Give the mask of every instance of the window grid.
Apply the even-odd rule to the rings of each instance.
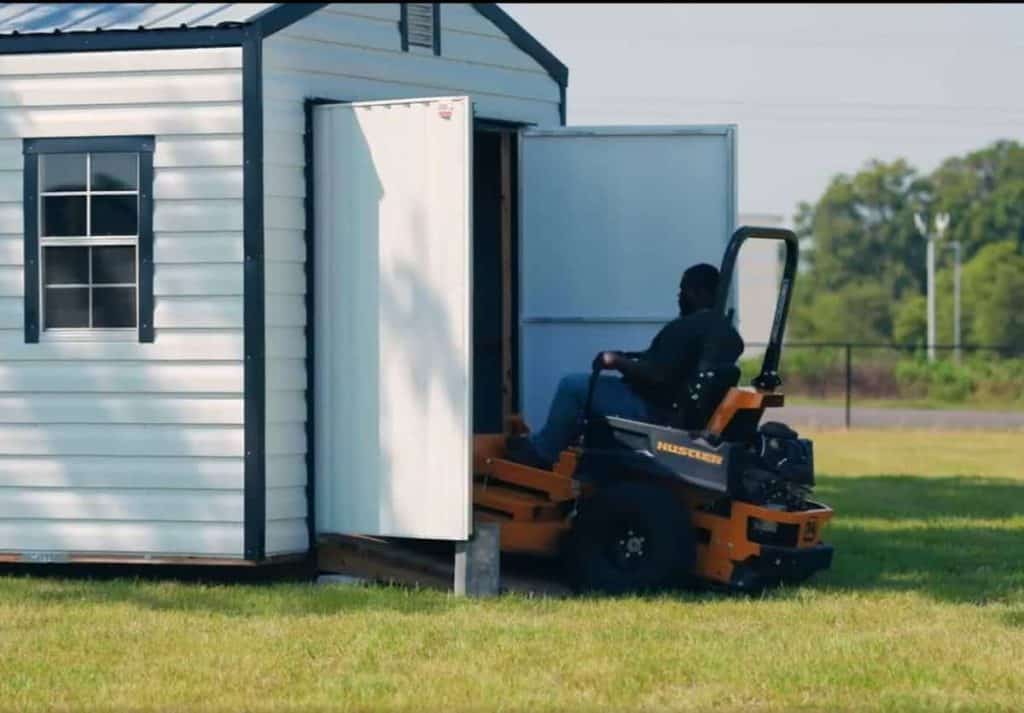
[[[139,211],[137,206],[136,234],[129,236],[92,236],[92,205],[91,196],[120,195],[141,196],[141,168],[139,156],[136,152],[135,175],[136,190],[92,191],[92,159],[95,152],[84,152],[86,157],[85,191],[54,191],[46,192],[41,190],[45,172],[39,170],[37,180],[37,191],[39,198],[37,202],[37,223],[40,227],[38,246],[38,263],[40,271],[40,314],[44,331],[57,330],[64,333],[76,331],[94,330],[93,295],[96,286],[93,282],[93,250],[88,251],[89,285],[47,285],[45,279],[46,263],[44,257],[46,247],[67,247],[84,246],[88,247],[135,246],[135,283],[104,284],[100,287],[132,287],[134,291],[136,325],[129,327],[106,327],[101,329],[108,331],[128,332],[138,329],[140,297],[139,290],[139,277],[140,273],[138,241],[139,229]],[[46,236],[42,235],[44,197],[84,197],[86,202],[85,236]],[[47,290],[88,288],[88,327],[48,327],[45,320]],[[44,158],[49,154],[42,153],[39,157]]]

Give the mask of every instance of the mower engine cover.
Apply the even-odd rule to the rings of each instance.
[[[762,425],[758,432],[757,455],[760,467],[777,474],[789,483],[810,488],[814,486],[814,469],[813,446],[811,440],[799,438],[798,433],[784,424],[773,422],[769,422]]]

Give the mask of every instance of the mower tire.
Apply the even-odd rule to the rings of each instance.
[[[578,592],[594,591],[609,594],[635,593],[662,590],[687,583],[692,576],[696,555],[696,544],[688,513],[665,488],[635,483],[621,483],[601,488],[592,496],[581,502],[565,551],[571,586]]]

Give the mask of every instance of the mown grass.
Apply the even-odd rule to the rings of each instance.
[[[281,584],[270,586],[213,585],[131,581],[95,582],[15,576],[0,578],[0,708],[31,711],[48,709],[135,710],[543,711],[904,710],[1019,710],[1024,696],[1024,455],[1017,435],[853,431],[815,434],[822,496],[839,512],[828,534],[838,549],[834,569],[804,586],[753,598],[694,593],[650,598],[551,600],[510,597],[487,601],[458,600],[437,592]]]

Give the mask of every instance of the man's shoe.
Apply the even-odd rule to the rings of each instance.
[[[505,459],[528,467],[546,470],[552,470],[553,464],[537,452],[530,438],[523,436],[514,436],[507,439]]]

